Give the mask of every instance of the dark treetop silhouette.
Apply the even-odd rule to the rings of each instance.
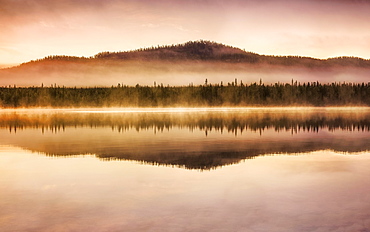
[[[108,88],[71,88],[55,86],[49,87],[40,87],[18,88],[14,86],[0,88],[0,107],[163,107],[184,106],[188,107],[203,106],[293,106],[300,105],[323,106],[338,106],[349,105],[370,106],[370,84],[337,83],[327,84],[323,84],[316,82],[299,84],[296,82],[289,84],[275,84],[267,85],[260,83],[256,83],[248,85],[235,81],[226,85],[220,84],[207,84],[207,79],[204,85],[194,86],[193,85],[178,87],[174,87],[159,85],[155,87],[143,86],[138,85],[134,87],[120,85]]]

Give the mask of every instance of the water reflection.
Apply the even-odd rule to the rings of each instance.
[[[310,131],[317,132],[325,127],[330,131],[340,130],[357,131],[370,131],[370,110],[360,110],[354,111],[350,109],[346,111],[340,110],[328,110],[315,108],[311,110],[259,110],[257,109],[244,111],[238,110],[202,111],[178,112],[151,112],[141,111],[137,112],[125,111],[119,112],[115,111],[111,112],[107,111],[103,112],[99,111],[73,111],[69,110],[55,111],[36,111],[4,112],[0,113],[0,128],[8,127],[9,131],[26,128],[40,128],[43,130],[47,129],[55,132],[63,130],[67,127],[109,127],[119,132],[134,129],[138,131],[143,130],[154,129],[160,131],[167,130],[177,127],[182,128],[197,129],[205,131],[214,130],[225,131],[235,133],[242,133],[246,130],[261,131],[271,128],[277,131],[284,130],[291,130],[293,134],[302,131]]]
[[[241,160],[272,153],[283,153],[294,154],[322,150],[331,150],[341,152],[358,152],[370,150],[370,110],[366,109],[356,110],[337,110],[321,108],[308,110],[266,110],[262,109],[246,110],[223,110],[180,112],[106,112],[62,110],[52,111],[3,111],[0,115],[0,137],[2,145],[11,145],[52,156],[65,156],[85,154],[93,154],[104,160],[118,159],[127,160],[134,160],[150,164],[173,165],[190,169],[210,169],[230,164],[237,163]]]
[[[342,155],[327,151],[304,154],[297,156],[272,156],[257,158],[246,162],[209,172],[190,171],[176,168],[156,167],[145,165],[138,165],[133,162],[100,162],[92,157],[65,159],[45,157],[16,148],[0,146],[0,227],[3,232],[24,231],[203,231],[265,231],[274,232],[289,231],[310,232],[343,231],[364,232],[370,228],[370,179],[365,177],[370,175],[370,153],[354,156]]]

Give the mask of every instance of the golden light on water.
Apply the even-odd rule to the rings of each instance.
[[[71,110],[71,112],[92,113],[113,113],[126,112],[133,113],[148,112],[171,113],[194,112],[244,112],[269,111],[315,111],[319,110],[338,111],[366,111],[370,110],[370,107],[351,107],[353,106],[345,107],[307,107],[304,106],[300,107],[217,107],[195,108],[184,108],[180,107],[176,108],[107,108],[103,110],[100,108],[95,109],[91,109]]]
[[[144,108],[146,107],[138,108],[16,108],[12,109],[8,108],[4,109],[0,109],[0,113],[9,113],[14,112],[35,114],[40,113],[47,113],[45,112],[54,113],[58,112],[81,113],[151,113],[179,113],[206,112],[242,112],[249,113],[247,112],[270,111],[272,112],[277,111],[287,112],[322,111],[339,111],[358,112],[369,111],[370,107],[345,106],[343,107],[322,107],[298,106],[296,107],[209,107],[199,108],[185,107],[163,108]]]
[[[316,231],[323,231],[329,228],[340,228],[349,231],[360,231],[370,223],[368,215],[369,179],[364,177],[369,175],[370,153],[364,153],[355,156],[339,154],[331,151],[318,151],[295,156],[279,155],[266,156],[242,162],[238,164],[207,172],[192,171],[178,168],[144,165],[126,161],[117,161],[103,162],[91,157],[71,158],[53,158],[25,151],[16,147],[0,146],[0,171],[2,178],[0,189],[1,200],[0,227],[5,231],[25,231],[36,227],[38,231],[63,231],[67,228],[71,230],[90,231],[103,228],[114,230],[144,231],[148,228],[159,230],[202,230],[205,226],[210,230],[241,231],[246,228],[274,232],[292,228],[302,231],[309,231],[314,227]],[[183,220],[191,221],[191,226]]]
[[[5,231],[24,231],[33,230],[42,232],[71,230],[80,231],[106,230],[111,231],[200,231],[206,229],[210,231],[267,231],[271,232],[290,231],[362,231],[369,223],[369,179],[370,149],[369,107],[303,107],[185,108],[95,108],[47,109],[0,109],[0,228]]]

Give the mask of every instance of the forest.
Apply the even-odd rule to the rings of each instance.
[[[322,84],[318,82],[299,83],[293,81],[290,83],[278,83],[266,85],[260,81],[260,83],[245,84],[236,80],[230,83],[209,84],[206,79],[204,85],[172,86],[165,86],[162,84],[150,86],[130,86],[119,84],[109,87],[89,87],[81,88],[60,86],[54,85],[47,87],[43,86],[37,87],[20,87],[14,86],[0,87],[0,107],[5,108],[60,107],[64,108],[73,107],[213,107],[230,106],[234,107],[239,106],[370,106],[370,83],[340,83]]]
[[[325,59],[318,59],[310,57],[296,56],[284,56],[262,55],[256,53],[243,50],[239,48],[211,41],[200,40],[198,41],[190,41],[182,44],[158,46],[155,46],[128,51],[108,52],[110,51],[102,52],[90,57],[82,57],[59,55],[48,56],[42,59],[33,60],[29,62],[21,64],[20,66],[25,66],[40,62],[57,61],[78,62],[82,63],[94,61],[104,63],[111,61],[138,60],[156,60],[183,61],[187,60],[208,61],[219,61],[231,63],[267,64],[273,65],[294,66],[302,66],[312,68],[317,68],[339,66],[348,66],[366,68],[370,68],[370,60],[364,59],[357,57],[350,57],[344,56]]]

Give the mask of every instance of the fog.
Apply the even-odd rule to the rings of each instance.
[[[158,85],[165,85],[177,86],[193,84],[196,85],[204,84],[206,78],[209,84],[220,84],[222,81],[224,85],[233,82],[237,79],[238,83],[242,82],[246,84],[262,81],[266,84],[277,83],[291,83],[292,80],[299,82],[314,82],[318,81],[322,83],[343,82],[367,82],[370,70],[365,68],[347,67],[320,67],[312,68],[300,66],[288,66],[261,64],[256,65],[243,63],[230,63],[211,61],[155,61],[139,60],[137,61],[109,61],[109,65],[104,61],[73,62],[69,61],[47,61],[24,64],[18,67],[0,70],[0,86],[14,85],[27,87],[32,86],[47,86],[54,85],[70,87],[115,86],[119,84],[124,85],[135,86],[135,84],[153,86],[155,82]]]

